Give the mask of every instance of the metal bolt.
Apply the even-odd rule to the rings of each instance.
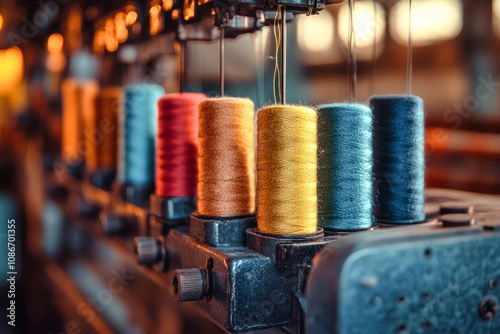
[[[480,302],[479,307],[479,315],[481,319],[485,321],[489,321],[493,319],[496,315],[498,310],[498,305],[496,300],[490,297],[486,297]]]
[[[207,287],[206,272],[204,269],[194,268],[188,269],[181,269],[175,270],[172,282],[172,286],[174,291],[174,295],[179,302],[186,301],[190,301],[201,300],[207,293]]]
[[[111,213],[103,213],[101,216],[101,223],[102,229],[105,234],[109,236],[122,234],[126,228],[126,218],[121,216],[116,215]]]
[[[161,242],[155,238],[151,237],[136,237],[134,240],[134,252],[136,256],[138,263],[144,265],[151,265],[156,263],[160,260],[162,255],[161,246]]]
[[[80,198],[77,202],[77,210],[78,214],[84,217],[84,218],[93,219],[98,217],[99,212],[99,208],[98,206],[94,204],[89,202],[83,198]]]
[[[446,214],[439,217],[444,227],[450,227],[469,226],[475,224],[475,222],[474,217],[467,214]]]

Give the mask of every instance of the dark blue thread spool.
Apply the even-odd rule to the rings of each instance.
[[[140,83],[142,84],[133,84],[125,87],[123,91],[122,108],[119,122],[120,126],[119,131],[119,151],[118,174],[118,182],[121,184],[143,189],[148,188],[154,188],[155,154],[155,144],[157,128],[157,101],[164,94],[164,90],[160,85]]]
[[[374,159],[374,177],[375,181],[374,202],[374,214],[378,223],[397,224],[407,224],[423,222],[425,218],[424,205],[425,201],[424,190],[424,164],[425,160],[424,153],[424,119],[423,102],[421,98],[409,95],[394,95],[390,96],[372,96],[369,101],[374,113],[374,137],[373,141]]]
[[[373,227],[373,192],[372,169],[373,164],[372,147],[372,136],[373,116],[370,108],[360,104],[339,103],[318,106],[318,163],[317,167],[318,175],[318,224],[325,229],[340,231],[354,231],[368,229]]]

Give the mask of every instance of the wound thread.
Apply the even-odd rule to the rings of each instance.
[[[99,113],[100,119],[98,125],[98,129],[102,137],[102,141],[100,145],[98,145],[98,169],[113,171],[116,171],[117,166],[118,146],[118,114],[121,98],[121,87],[105,87],[101,92],[98,99]]]
[[[257,224],[259,232],[287,235],[310,234],[317,232],[317,182],[316,178],[317,152],[317,140],[316,135],[317,118],[316,111],[310,108],[298,106],[272,106],[259,111],[257,115],[257,203],[258,207],[257,216]]]
[[[425,221],[424,204],[424,119],[423,102],[421,98],[409,95],[393,95],[391,96],[375,96],[370,98],[370,102],[374,115],[374,174],[375,184],[374,201],[375,205],[374,212],[377,222],[401,224],[416,223]]]
[[[119,134],[119,155],[118,180],[120,184],[125,184],[140,188],[145,187],[152,187],[154,183],[155,157],[155,145],[157,125],[157,102],[164,93],[163,89],[160,85],[142,83],[130,85],[124,88],[121,113],[119,123],[120,123]]]
[[[370,108],[360,104],[346,104],[339,103],[319,106],[318,111],[318,217],[318,224],[322,227],[335,230],[350,231],[368,229],[373,226],[373,192],[372,171],[373,161],[372,136],[373,116]]]
[[[162,97],[158,102],[158,129],[156,159],[156,184],[155,191],[157,196],[168,197],[192,197],[196,195],[197,177],[198,126],[199,110],[199,104],[206,99],[205,95],[197,93],[182,93],[180,94],[170,94]]]
[[[83,139],[85,143],[85,158],[86,168],[88,172],[95,172],[98,168],[98,147],[101,143],[102,139],[102,134],[98,128],[100,119],[98,112],[99,109],[98,104],[98,100],[99,88],[96,82],[88,82],[81,85],[80,90],[80,104],[83,122]]]
[[[201,103],[199,109],[199,136],[198,159],[198,179],[197,210],[200,215],[213,216],[233,216],[253,214],[255,210],[255,172],[254,149],[254,105],[251,100],[242,98],[231,98],[207,99]]]
[[[68,163],[72,163],[81,159],[79,153],[80,135],[82,127],[82,121],[79,106],[79,89],[76,80],[71,78],[67,78],[62,82],[61,87],[62,109],[62,121],[61,152],[63,160]]]

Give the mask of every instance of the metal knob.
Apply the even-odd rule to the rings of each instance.
[[[101,225],[104,233],[110,236],[115,235],[119,235],[124,233],[126,229],[126,218],[121,216],[116,215],[111,213],[105,213],[101,215]]]
[[[79,198],[76,203],[77,207],[77,213],[83,217],[89,219],[93,219],[98,218],[99,212],[99,208],[98,206],[94,204],[89,202],[83,198]]]
[[[474,211],[474,207],[470,203],[464,202],[454,201],[456,202],[447,202],[441,203],[440,208],[439,214],[441,215],[450,214],[467,214],[472,215]]]
[[[175,270],[172,282],[175,297],[179,302],[186,301],[191,301],[200,300],[206,295],[207,291],[206,271],[204,269],[194,268],[189,269],[181,269]]]
[[[154,264],[160,260],[162,255],[160,243],[156,238],[150,237],[136,237],[134,240],[134,252],[136,256],[138,263],[142,265],[150,265]]]
[[[475,224],[475,220],[473,216],[466,214],[447,214],[440,216],[440,219],[444,227],[450,227],[469,226]]]

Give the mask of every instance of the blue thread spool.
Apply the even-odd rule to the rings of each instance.
[[[160,85],[142,83],[129,85],[123,89],[122,109],[119,122],[120,126],[119,131],[119,149],[118,180],[120,184],[131,186],[137,188],[154,188],[155,156],[155,141],[157,129],[157,102],[164,93],[164,89]]]
[[[372,169],[373,162],[372,151],[372,132],[373,118],[371,109],[364,105],[358,104],[339,103],[319,106],[318,111],[318,202],[318,224],[326,229],[341,231],[352,231],[368,229],[373,226],[373,192]]]
[[[424,193],[424,119],[423,102],[421,98],[409,95],[394,95],[390,96],[372,96],[369,101],[374,113],[374,173],[375,185],[374,200],[375,204],[374,211],[377,222],[392,224],[405,224],[418,223],[425,220],[424,204],[425,200]]]

